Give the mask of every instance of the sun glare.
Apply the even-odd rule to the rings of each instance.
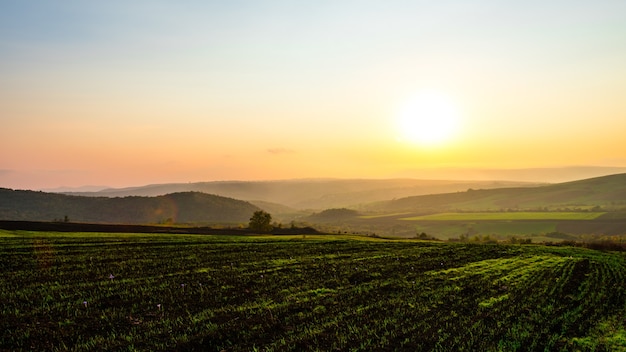
[[[400,140],[427,146],[431,146],[440,145],[448,141],[454,136],[458,129],[459,125],[459,114],[454,104],[444,95],[437,92],[428,91],[419,93],[410,98],[401,108],[397,117],[397,127]]]

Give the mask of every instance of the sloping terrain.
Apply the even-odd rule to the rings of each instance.
[[[473,211],[478,210],[492,210],[545,209],[549,210],[571,208],[583,209],[587,207],[626,207],[626,173],[570,182],[536,187],[489,189],[470,190],[463,192],[417,196],[377,203],[368,206],[368,210],[391,212],[406,211],[434,211],[457,210]]]
[[[0,189],[0,220],[59,221],[110,223],[144,224],[167,223],[194,223],[198,224],[217,223],[247,223],[252,213],[260,208],[247,202],[239,200],[196,192],[175,193],[156,197],[140,197],[136,196],[119,198],[70,196],[59,194],[29,191],[20,191],[5,189]]]
[[[596,251],[583,248],[368,240],[335,236],[206,236],[138,234],[58,234],[0,231],[0,250],[2,318],[0,322],[0,351],[102,350],[191,351],[252,351],[262,349],[268,351],[624,351],[626,347],[626,257],[621,253]]]
[[[492,188],[533,186],[538,184],[533,183],[494,181],[458,181],[436,180],[398,179],[374,180],[337,179],[305,179],[303,180],[264,181],[228,181],[151,185],[140,187],[117,189],[109,189],[96,192],[68,193],[76,195],[107,197],[144,196],[155,196],[178,192],[193,191],[219,195],[249,201],[261,201],[281,204],[296,209],[324,209],[331,208],[352,207],[367,203],[417,195],[463,191],[469,188]]]
[[[342,222],[347,220],[351,220],[355,218],[360,215],[357,211],[344,208],[339,209],[328,209],[318,213],[313,214],[305,218],[305,221],[316,223]]]
[[[374,203],[359,207],[360,216],[346,217],[332,222],[333,227],[325,226],[324,231],[351,231],[361,233],[400,237],[413,237],[417,234],[424,233],[441,239],[456,238],[460,236],[480,236],[490,235],[503,240],[508,236],[533,236],[533,240],[540,241],[552,240],[541,236],[553,233],[565,233],[586,238],[590,236],[610,236],[626,234],[626,174],[613,175],[559,184],[536,187],[468,190],[463,192],[418,196]]]

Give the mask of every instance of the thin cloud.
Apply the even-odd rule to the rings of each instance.
[[[14,170],[6,169],[0,169],[0,180],[5,180],[15,176],[15,172]]]
[[[267,151],[268,153],[276,155],[289,154],[295,153],[295,151],[291,149],[285,148],[269,148],[271,149],[267,149]]]

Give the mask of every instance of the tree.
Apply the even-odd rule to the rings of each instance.
[[[263,232],[267,232],[273,229],[273,227],[271,224],[272,218],[270,214],[262,210],[258,210],[260,211],[255,211],[250,220],[249,225],[249,229],[251,230]]]

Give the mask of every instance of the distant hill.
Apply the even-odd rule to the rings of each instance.
[[[106,197],[145,196],[154,196],[178,192],[193,191],[219,195],[254,202],[266,202],[280,204],[297,209],[326,209],[331,208],[354,207],[362,204],[410,196],[439,193],[464,191],[470,188],[500,188],[505,187],[536,186],[538,183],[532,183],[497,181],[457,181],[435,180],[399,179],[375,180],[341,179],[312,179],[308,180],[256,181],[228,181],[170,184],[150,185],[139,187],[116,189],[110,189],[94,192],[68,193],[75,195]]]
[[[260,209],[247,202],[230,198],[196,192],[176,193],[153,197],[143,197],[135,196],[119,198],[74,196],[41,192],[0,189],[0,219],[7,220],[50,221],[57,220],[62,221],[67,217],[69,221],[77,222],[140,224],[177,223],[212,224],[247,223],[252,213]]]
[[[271,214],[283,214],[287,215],[290,214],[295,215],[303,213],[307,215],[311,213],[305,212],[286,206],[281,204],[263,201],[255,200],[250,200],[248,202],[267,212]]]
[[[349,209],[343,208],[338,209],[328,209],[318,213],[312,214],[303,220],[315,223],[343,222],[349,220],[353,219],[360,215],[357,211]]]
[[[368,210],[391,212],[405,211],[452,210],[488,210],[517,209],[547,209],[552,210],[570,208],[582,208],[595,206],[619,208],[626,207],[626,173],[557,184],[535,187],[467,190],[469,191],[451,193],[415,196],[367,205]]]

